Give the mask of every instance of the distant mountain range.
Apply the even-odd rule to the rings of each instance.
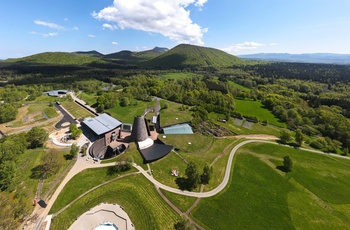
[[[350,54],[344,54],[322,53],[311,53],[299,54],[279,53],[256,53],[258,54],[238,55],[238,57],[248,60],[262,60],[267,61],[288,62],[292,62],[311,63],[330,64],[334,64],[349,65],[350,63]]]
[[[21,58],[13,59],[9,59],[3,62],[21,64],[38,64],[61,65],[125,65],[146,68],[157,68],[166,69],[170,68],[181,69],[189,67],[202,68],[214,67],[215,68],[226,67],[244,63],[245,61],[237,57],[217,49],[192,45],[181,44],[169,50],[168,48],[156,47],[154,49],[138,52],[134,52],[126,50],[105,55],[94,50],[92,51],[79,51],[71,53],[63,52],[49,52],[41,53]]]
[[[33,55],[26,57],[1,61],[3,63],[25,65],[32,64],[49,65],[55,65],[94,66],[96,67],[109,66],[109,68],[117,68],[121,67],[134,68],[181,69],[188,68],[216,68],[229,67],[237,65],[247,64],[247,60],[258,60],[284,62],[324,63],[350,65],[350,55],[321,53],[315,54],[259,54],[241,55],[237,57],[220,50],[212,48],[185,44],[181,44],[169,50],[168,48],[156,47],[150,50],[135,52],[126,50],[105,55],[95,51],[79,51],[71,53],[65,52],[46,52]]]

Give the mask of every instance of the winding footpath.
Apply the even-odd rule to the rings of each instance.
[[[134,163],[133,166],[156,187],[176,194],[193,197],[202,198],[211,197],[216,195],[224,189],[227,185],[229,181],[232,167],[233,158],[236,153],[238,149],[247,144],[254,143],[265,143],[294,148],[287,145],[282,145],[278,143],[264,140],[247,140],[238,144],[231,150],[228,161],[226,167],[225,174],[223,180],[219,185],[219,186],[212,190],[207,192],[193,192],[181,190],[176,188],[170,187],[161,183],[156,180],[145,170],[140,166]],[[115,165],[115,163],[101,164],[93,164],[87,162],[81,158],[76,161],[76,163],[63,181],[52,196],[47,205],[44,211],[40,216],[39,224],[38,222],[34,229],[40,229],[41,225],[43,221],[47,216],[53,204],[61,191],[65,185],[72,177],[85,169],[90,168],[106,167],[110,166]],[[300,148],[298,149],[302,150],[320,154],[332,156],[350,160],[350,158],[334,154],[329,154],[319,151],[310,149]],[[49,215],[49,219],[51,219]]]

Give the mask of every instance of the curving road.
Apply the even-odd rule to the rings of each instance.
[[[181,195],[204,198],[213,196],[217,194],[223,190],[227,185],[229,181],[232,165],[233,158],[237,150],[243,146],[250,143],[266,143],[284,146],[293,148],[292,146],[286,145],[282,145],[278,143],[269,141],[259,140],[249,140],[241,142],[237,145],[231,150],[229,158],[226,167],[225,175],[223,180],[220,184],[219,186],[212,190],[207,192],[195,192],[185,191],[162,184],[149,175],[143,168],[137,165],[133,166],[138,169],[143,175],[157,187],[158,187],[167,191]],[[319,151],[310,149],[300,148],[298,148],[302,150],[320,154],[325,154],[341,158],[347,159],[349,160],[350,158],[342,156],[335,154],[329,154]]]

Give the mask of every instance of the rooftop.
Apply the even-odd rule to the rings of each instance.
[[[84,119],[83,123],[87,126],[94,132],[98,135],[100,135],[109,132],[118,127],[122,124],[121,122],[112,117],[105,113],[102,114],[94,118],[88,118]]]

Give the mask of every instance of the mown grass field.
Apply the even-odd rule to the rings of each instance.
[[[151,163],[151,167],[154,171],[153,174],[154,178],[169,186],[178,187],[174,180],[177,178],[171,175],[171,169],[179,169],[179,177],[184,177],[187,163],[182,160],[182,158],[188,162],[192,161],[196,164],[198,172],[201,174],[204,166],[206,164],[210,165],[214,160],[214,159],[220,155],[227,155],[233,147],[231,144],[239,143],[239,141],[234,139],[219,139],[198,134],[190,135],[166,135],[166,138],[159,136],[160,139],[167,144],[174,146],[181,158],[173,152],[170,153],[165,157],[155,162]],[[213,182],[208,185],[208,189],[211,189],[215,187],[222,181],[227,161],[225,162],[218,161],[213,167]]]
[[[70,101],[64,101],[60,103],[62,104],[61,105],[70,113],[77,119],[82,119],[88,117],[93,117],[94,115],[90,113],[85,109],[74,102]]]
[[[268,144],[249,144],[240,149],[235,159],[234,167],[231,173],[230,185],[225,190],[215,197],[203,199],[193,212],[193,216],[208,229],[335,229],[347,229],[350,223],[349,213],[350,203],[350,197],[346,192],[350,185],[349,177],[350,173],[349,169],[350,161],[331,157],[327,155],[316,154],[291,148]],[[275,167],[283,165],[283,156],[289,154],[294,162],[293,172],[287,173],[281,171]]]
[[[128,215],[135,226],[136,229],[151,229],[173,229],[173,226],[179,216],[162,199],[156,191],[151,183],[141,175],[132,175],[127,177],[117,180],[98,189],[91,192],[75,203],[55,218],[52,223],[51,229],[68,229],[71,224],[82,214],[91,208],[103,202],[110,203],[116,203],[123,206]],[[96,186],[98,183],[94,175],[100,176],[104,177],[104,172],[100,170],[94,169],[90,175],[86,175],[84,172],[76,176],[78,178],[68,183],[67,186],[78,183],[78,180],[85,180],[85,176],[93,176],[88,183],[92,184],[94,180]],[[81,185],[86,191],[87,187],[82,184]]]
[[[198,76],[202,76],[194,73],[165,73],[160,75],[162,76],[160,77],[167,79],[177,79],[190,78]]]
[[[161,104],[167,103],[169,108],[163,109],[160,111],[161,115],[161,126],[167,126],[179,123],[190,122],[192,119],[191,112],[187,109],[183,111],[180,110],[181,104],[173,102],[163,100],[162,99]]]
[[[269,124],[272,124],[277,126],[286,127],[285,123],[279,121],[268,109],[264,108],[261,102],[260,101],[244,100],[240,100],[236,99],[235,102],[236,106],[235,111],[240,113],[243,115],[256,116],[259,120],[260,121],[267,120]]]
[[[110,113],[113,117],[123,122],[124,123],[130,123],[132,124],[135,116],[139,116],[143,115],[147,107],[148,108],[152,108],[156,105],[156,101],[147,102],[143,101],[138,101],[137,105],[132,105],[123,107],[119,105],[118,105],[111,109],[106,110],[106,112]]]

